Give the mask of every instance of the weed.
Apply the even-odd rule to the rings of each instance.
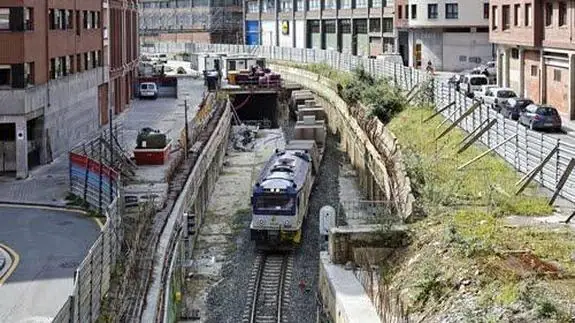
[[[558,311],[556,307],[553,303],[548,300],[542,300],[540,301],[539,301],[536,308],[537,314],[539,318],[551,318],[558,314]]]
[[[416,283],[414,287],[418,289],[418,291],[415,297],[415,301],[420,307],[424,307],[430,299],[434,299],[437,301],[443,296],[446,285],[441,279],[442,275],[440,271],[434,265],[428,264],[423,270],[420,279]]]

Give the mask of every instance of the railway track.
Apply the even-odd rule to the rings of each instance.
[[[248,323],[277,323],[288,322],[283,312],[283,308],[289,305],[290,301],[289,287],[292,276],[293,260],[293,254],[289,253],[277,254],[260,252],[256,257],[252,271],[249,288],[247,294],[247,302],[243,317],[241,322]]]

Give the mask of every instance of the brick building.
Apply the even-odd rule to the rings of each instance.
[[[0,4],[0,173],[13,172],[20,178],[27,177],[29,167],[49,162],[79,142],[94,134],[109,121],[108,112],[111,107],[118,113],[125,109],[132,95],[131,82],[134,77],[138,55],[136,1],[90,0],[3,0]]]
[[[250,0],[245,2],[245,24],[244,33],[245,43],[249,45],[257,45],[336,50],[340,52],[362,56],[370,56],[396,52],[396,34],[393,21],[393,6],[381,0],[308,0]]]
[[[550,104],[557,108],[564,117],[575,119],[574,99],[575,87],[575,40],[573,39],[575,31],[575,0],[553,1],[527,0],[491,0],[490,5],[491,14],[490,25],[490,41],[497,44],[498,79],[499,85],[512,87],[521,94],[537,102]]]

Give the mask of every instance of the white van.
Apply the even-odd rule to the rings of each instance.
[[[140,98],[149,98],[156,99],[158,96],[158,89],[156,83],[152,82],[145,82],[140,84],[140,88],[139,90],[140,94]]]
[[[461,79],[460,84],[460,90],[464,92],[468,96],[472,97],[476,91],[481,91],[483,86],[489,84],[489,80],[485,75],[481,74],[467,74]]]

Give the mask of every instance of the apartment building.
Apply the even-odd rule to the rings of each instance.
[[[246,44],[259,45],[336,50],[340,52],[363,56],[373,56],[385,53],[391,53],[396,51],[396,34],[393,21],[393,2],[380,0],[254,0],[245,2],[244,11],[245,19],[244,38]]]
[[[549,104],[557,108],[564,117],[575,120],[575,55],[575,0],[553,1],[528,0],[491,0],[490,40],[497,45],[498,80],[500,85],[512,87],[522,95],[528,97],[537,102]]]
[[[398,30],[398,40],[399,51],[403,58],[404,64],[416,68],[425,68],[430,60],[435,70],[452,71],[458,71],[475,67],[480,64],[492,60],[494,53],[493,48],[489,42],[489,4],[487,0],[395,0],[395,25]]]
[[[178,42],[221,43],[242,44],[242,33],[243,17],[241,0],[140,0],[140,31],[143,45],[159,41]]]
[[[113,105],[115,112],[121,112],[129,102],[131,91],[130,83],[135,74],[138,55],[136,1],[70,0],[65,1],[47,0],[3,0],[0,4],[0,173],[15,173],[18,178],[26,178],[30,167],[49,162],[58,156],[67,152],[69,148],[91,135],[108,122],[108,108]]]

